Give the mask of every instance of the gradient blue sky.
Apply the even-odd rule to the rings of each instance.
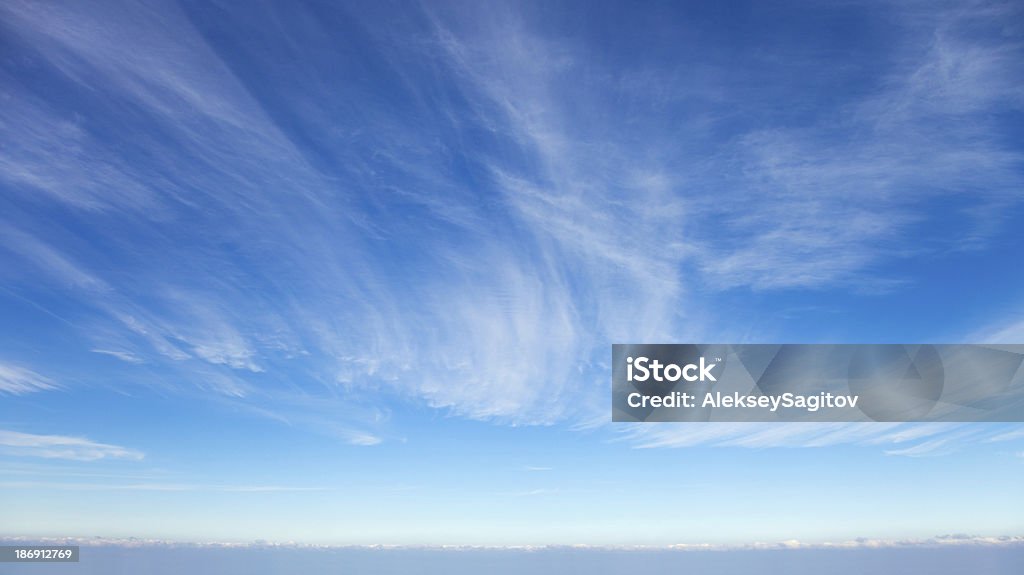
[[[197,541],[287,540],[353,544],[649,544],[923,538],[950,532],[990,536],[1024,534],[1024,427],[1017,425],[611,424],[608,363],[612,342],[1024,342],[1024,9],[1015,2],[663,3],[12,2],[0,7],[0,535],[137,537]]]

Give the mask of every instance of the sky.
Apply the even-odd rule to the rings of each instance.
[[[1024,6],[1015,2],[674,3],[456,2],[13,2],[0,4],[0,516],[0,536],[130,538],[199,542],[287,541],[347,545],[646,545],[921,540],[954,533],[980,538],[1024,535],[1024,426],[1015,424],[612,424],[610,409],[610,344],[647,342],[1024,343],[1024,233]]]

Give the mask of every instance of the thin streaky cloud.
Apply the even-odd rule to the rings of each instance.
[[[752,291],[776,294],[805,289],[885,293],[913,288],[913,278],[875,268],[962,248],[983,249],[1003,231],[1020,198],[1022,158],[993,112],[1021,109],[1021,44],[1017,36],[985,33],[1008,18],[1004,7],[986,4],[986,10],[884,6],[883,14],[899,29],[886,53],[870,62],[865,90],[836,89],[821,97],[791,82],[834,68],[828,58],[789,45],[775,48],[746,63],[723,60],[728,42],[628,65],[604,56],[583,36],[553,34],[524,6],[467,7],[421,6],[386,27],[352,18],[364,34],[359,55],[331,27],[300,6],[295,21],[278,18],[274,45],[288,55],[286,67],[216,29],[219,22],[186,5],[100,6],[14,2],[0,8],[11,43],[30,56],[31,68],[4,67],[5,103],[0,120],[11,144],[0,151],[0,175],[12,201],[0,225],[6,278],[16,293],[41,292],[76,312],[74,330],[83,348],[149,367],[131,381],[212,401],[362,446],[404,435],[388,429],[396,420],[359,415],[386,412],[395,395],[455,417],[513,425],[557,425],[593,430],[607,424],[605,377],[607,345],[617,341],[695,341],[739,333],[756,340],[743,315],[719,312],[719,300]],[[837,429],[807,434],[757,431],[746,439],[716,432],[706,441],[733,445],[828,444],[857,433]],[[380,70],[390,98],[361,99],[335,69],[338,54],[349,54],[355,67]],[[965,226],[952,231],[928,217],[970,197]],[[59,86],[66,99],[43,98],[30,81],[34,73]],[[38,208],[66,211],[73,224],[62,227],[33,215]],[[648,436],[637,445],[676,445],[687,440]]]
[[[320,487],[286,486],[272,485],[212,485],[165,483],[87,483],[32,481],[17,481],[0,482],[0,487],[7,489],[48,489],[62,491],[146,491],[189,492],[203,491],[210,492],[241,493],[305,492],[314,491],[324,491],[328,488]]]
[[[145,456],[141,451],[116,445],[101,443],[84,438],[59,435],[43,435],[4,430],[0,430],[0,448],[9,455],[37,457],[51,459],[63,459],[81,461],[90,461],[108,459],[142,460]]]
[[[705,446],[729,447],[755,449],[774,448],[820,448],[843,445],[881,446],[887,455],[914,457],[946,455],[957,451],[971,443],[1015,440],[1024,437],[1017,424],[911,423],[740,423],[660,424],[634,424],[622,431],[620,438],[638,448],[683,448]]]
[[[19,395],[43,391],[50,391],[58,389],[58,385],[50,379],[32,370],[16,365],[0,361],[0,394]]]
[[[90,352],[110,356],[125,362],[134,364],[143,363],[144,360],[132,352],[121,350],[97,349],[91,349]]]

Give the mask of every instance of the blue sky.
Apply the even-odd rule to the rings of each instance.
[[[0,494],[3,535],[137,537],[182,541],[285,541],[356,544],[651,544],[925,538],[940,534],[1019,535],[1024,527],[1024,428],[1018,425],[666,425],[611,424],[608,364],[612,342],[1021,342],[1024,338],[1021,254],[1024,241],[1024,16],[1018,3],[846,2],[829,6],[750,3],[680,6],[675,3],[245,3],[14,3],[0,6]]]

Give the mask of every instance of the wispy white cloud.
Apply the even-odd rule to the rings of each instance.
[[[0,394],[18,395],[35,392],[52,390],[57,389],[57,385],[50,379],[26,368],[3,362],[0,362]]]
[[[706,446],[752,448],[816,448],[840,445],[853,445],[882,447],[888,455],[913,457],[936,456],[954,452],[973,442],[1007,441],[1024,437],[1018,430],[1007,431],[1011,424],[957,423],[739,423],[639,424],[630,426],[622,432],[621,438],[640,448],[680,448]]]
[[[737,190],[722,194],[723,205],[746,204],[745,208],[720,212],[718,229],[734,239],[729,242],[708,241],[700,259],[701,270],[719,287],[750,285],[757,288],[815,287],[843,283],[885,290],[898,287],[905,277],[876,278],[865,273],[872,265],[937,251],[978,248],[1006,222],[1006,207],[1019,202],[1024,180],[1018,168],[1024,159],[1020,150],[1007,144],[995,113],[1024,107],[1020,63],[1024,47],[1019,41],[991,42],[977,32],[979,26],[997,26],[1004,15],[940,8],[923,15],[914,8],[885,7],[904,20],[906,44],[896,47],[886,79],[875,91],[830,111],[823,120],[797,128],[782,126],[752,131],[737,140],[736,154],[743,159]],[[927,207],[942,198],[968,200],[971,207],[956,215],[957,229],[926,220]],[[913,235],[918,240],[911,244],[902,240]]]
[[[138,364],[143,362],[142,358],[131,352],[122,350],[92,349],[90,352],[113,357],[125,362]]]
[[[1024,426],[1019,426],[1018,428],[991,436],[987,441],[994,442],[1011,441],[1013,440],[1024,439]]]
[[[78,264],[69,256],[35,236],[21,230],[10,224],[0,221],[0,244],[4,249],[15,253],[31,266],[35,267],[48,276],[50,280],[64,286],[83,290],[91,294],[109,291],[110,287],[106,282]]]
[[[606,346],[614,341],[686,341],[729,332],[728,320],[710,321],[715,296],[700,293],[701,286],[774,288],[869,283],[875,288],[899,287],[899,279],[863,277],[870,265],[907,255],[891,248],[918,219],[919,203],[977,185],[987,190],[974,205],[1013,201],[1019,156],[1001,143],[987,111],[1019,105],[1015,42],[987,43],[962,31],[963,13],[910,21],[898,62],[884,62],[886,78],[869,93],[844,98],[821,117],[795,127],[784,119],[725,130],[725,119],[758,103],[728,101],[727,70],[654,62],[626,70],[593,56],[584,42],[550,35],[513,5],[453,12],[439,5],[425,8],[430,30],[367,26],[366,51],[410,111],[382,102],[358,101],[325,60],[295,57],[284,71],[263,58],[246,57],[266,69],[238,65],[186,10],[170,5],[85,9],[75,4],[14,3],[0,6],[15,41],[63,88],[98,97],[48,101],[13,81],[0,118],[12,144],[0,151],[0,175],[20,205],[38,201],[67,210],[76,225],[63,229],[11,213],[0,226],[20,286],[44,285],[82,307],[84,348],[150,367],[164,383],[362,445],[389,439],[382,407],[395,393],[458,416],[516,424],[597,424],[606,421]],[[309,55],[337,53],[334,33],[312,19],[279,31],[284,52],[299,42]],[[750,437],[713,435],[708,441],[759,442],[799,440],[800,433],[761,431]],[[802,438],[811,442],[837,441],[850,430],[841,427]],[[984,239],[977,225],[950,240]],[[273,86],[304,86],[283,96]],[[681,441],[653,434],[646,443]],[[627,110],[658,110],[650,118]]]
[[[176,483],[86,483],[34,481],[8,481],[0,483],[0,487],[7,489],[42,489],[62,491],[150,491],[189,492],[200,491],[234,493],[259,493],[323,491],[327,488],[271,485],[211,485]]]
[[[117,459],[142,460],[145,454],[137,450],[114,445],[96,442],[85,438],[56,435],[42,435],[0,430],[0,448],[9,455],[87,461],[106,459]]]
[[[357,432],[351,431],[344,434],[346,442],[352,445],[363,446],[371,446],[380,444],[383,440],[381,438],[371,434],[363,432]]]
[[[903,448],[887,450],[884,452],[889,455],[912,457],[924,457],[941,455],[949,452],[954,449],[950,444],[956,438],[952,437],[943,437],[922,442],[911,446]]]
[[[222,364],[237,369],[243,369],[254,372],[264,371],[261,367],[253,361],[254,351],[237,333],[229,332],[221,332],[223,337],[215,339],[206,338],[194,344],[192,351],[199,357],[213,364]]]
[[[1024,341],[1024,320],[1020,317],[1024,312],[1016,313],[1012,310],[1000,310],[999,318],[995,324],[983,327],[970,336],[969,342],[987,343],[1018,344]],[[1007,321],[1006,316],[1013,318]]]

